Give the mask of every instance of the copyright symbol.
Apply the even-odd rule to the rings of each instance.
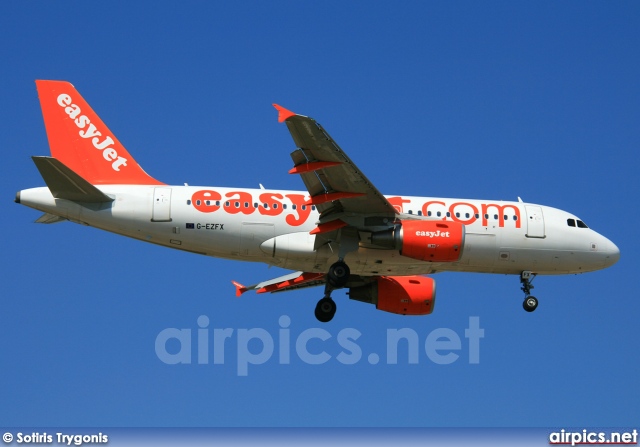
[[[11,443],[13,439],[13,435],[12,434],[7,432],[8,433],[4,433],[3,437],[3,441],[6,443]]]

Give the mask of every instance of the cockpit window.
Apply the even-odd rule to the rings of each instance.
[[[577,226],[580,228],[588,228],[588,226],[582,221],[581,220],[577,220]]]
[[[573,219],[567,219],[567,222],[568,226],[573,227],[577,226],[576,225],[575,220]]]

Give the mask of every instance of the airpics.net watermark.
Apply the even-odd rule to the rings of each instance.
[[[280,365],[291,365],[293,353],[300,362],[310,365],[321,365],[333,360],[344,365],[353,365],[365,361],[372,365],[382,362],[391,365],[403,362],[414,364],[427,361],[439,365],[448,365],[462,359],[471,364],[478,364],[480,360],[480,341],[486,332],[480,326],[480,319],[476,316],[470,317],[462,338],[455,330],[448,328],[437,328],[424,335],[410,328],[386,329],[386,350],[383,356],[373,352],[365,356],[362,346],[357,342],[364,335],[356,328],[342,328],[335,334],[325,328],[313,327],[297,332],[290,330],[291,318],[284,314],[278,319],[279,326],[276,337],[265,328],[210,328],[210,319],[205,314],[197,317],[197,329],[183,328],[167,328],[158,333],[155,342],[155,352],[159,360],[168,365],[184,364],[219,365],[235,361],[238,376],[248,376],[250,366],[262,365],[273,359]],[[464,360],[463,344],[468,345],[467,358]]]

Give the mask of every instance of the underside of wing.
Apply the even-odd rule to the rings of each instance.
[[[235,281],[232,282],[236,288],[236,296],[238,297],[250,290],[254,290],[258,293],[285,291],[322,285],[325,283],[325,274],[319,273],[313,273],[298,271],[280,277],[265,281],[249,286],[245,286]]]
[[[235,281],[232,282],[236,288],[236,296],[239,297],[247,291],[254,290],[258,293],[274,293],[324,285],[326,282],[326,275],[322,273],[314,273],[298,271],[280,277],[265,281],[249,286],[245,286]],[[348,283],[345,287],[358,287],[369,283],[374,279],[362,277],[358,275],[351,275]]]

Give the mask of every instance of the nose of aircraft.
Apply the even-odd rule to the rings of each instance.
[[[605,255],[604,261],[606,267],[612,266],[619,260],[620,256],[620,251],[618,247],[612,242],[608,239],[603,237],[604,241],[602,253]]]

